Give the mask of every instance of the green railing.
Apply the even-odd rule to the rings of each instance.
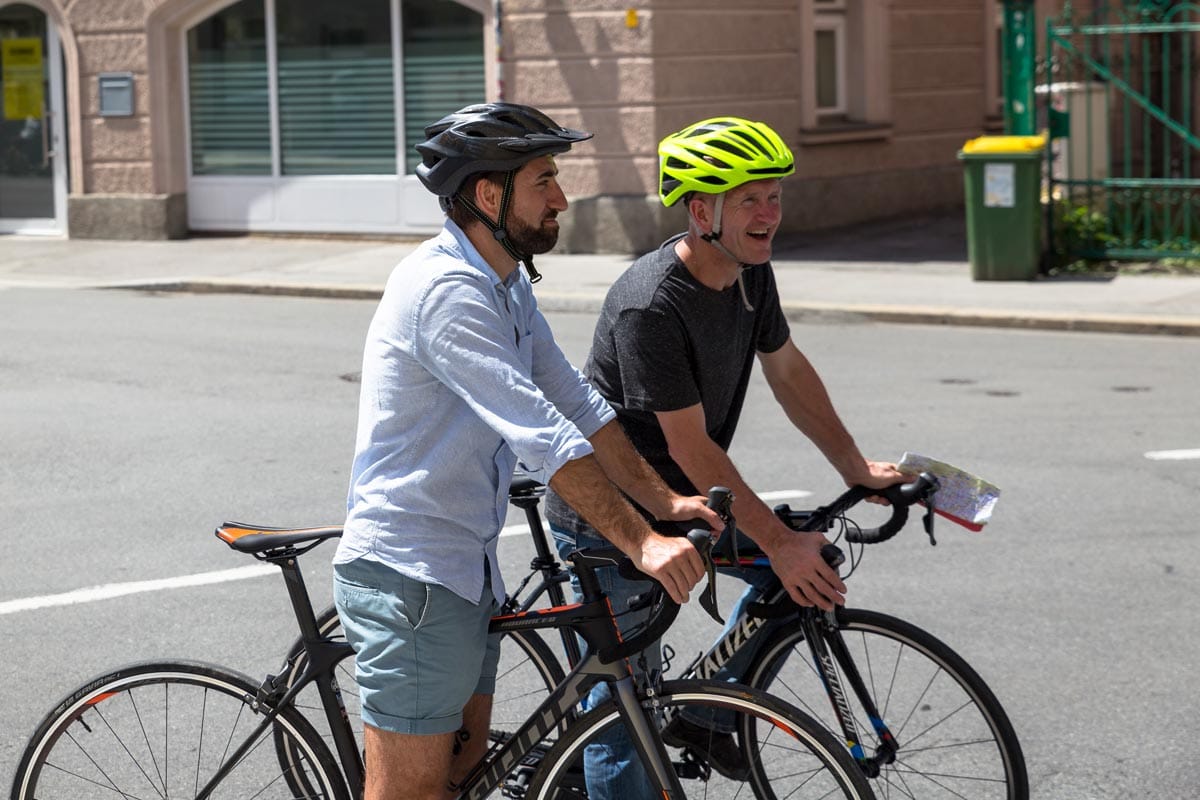
[[[1080,12],[1067,0],[1061,15],[1048,19],[1043,81],[1037,90],[1047,110],[1046,120],[1051,136],[1046,170],[1052,250],[1069,258],[1148,260],[1166,258],[1200,259],[1200,106],[1196,94],[1200,69],[1200,7],[1197,3],[1154,0],[1114,3],[1097,2]]]

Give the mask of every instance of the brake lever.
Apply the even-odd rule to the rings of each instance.
[[[725,621],[720,614],[717,605],[715,588],[716,574],[715,565],[711,559],[706,559],[706,565],[707,583],[699,598],[700,605],[717,623],[724,625]]]
[[[715,539],[711,533],[698,529],[689,533],[688,538],[700,553],[705,566],[707,582],[699,597],[700,605],[710,617],[723,626],[725,622],[718,609],[715,586],[716,580],[716,568],[711,555]],[[726,524],[722,533],[729,533],[731,538],[736,536],[731,509],[733,498],[732,491],[723,487],[713,487],[709,493],[709,505]]]
[[[928,536],[931,546],[936,546],[937,542],[934,535],[934,524],[936,512],[936,489],[925,498],[926,511],[922,520],[924,529]]]
[[[711,535],[703,530],[693,530],[687,537],[700,553],[704,564],[707,582],[699,597],[700,606],[715,620],[724,626],[725,622],[718,610],[715,587],[716,577],[716,570],[711,553],[713,542]]]

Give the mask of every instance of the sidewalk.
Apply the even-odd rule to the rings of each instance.
[[[1200,277],[1157,275],[973,282],[960,216],[910,222],[883,224],[815,237],[789,237],[776,242],[774,264],[783,306],[793,320],[814,315],[855,315],[879,321],[1200,336]],[[127,242],[0,236],[0,287],[129,288],[199,292],[243,292],[368,299],[378,297],[393,266],[416,245],[416,241],[313,238],[277,236],[199,237],[178,241]],[[536,260],[543,277],[536,290],[540,305],[550,311],[596,311],[609,285],[632,260],[626,255],[566,255],[551,253]]]

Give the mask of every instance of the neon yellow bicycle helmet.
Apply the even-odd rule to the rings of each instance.
[[[766,124],[735,117],[716,117],[693,124],[663,139],[658,148],[660,163],[659,194],[664,205],[670,207],[684,195],[696,191],[711,194],[722,193],[747,182],[769,178],[781,178],[794,173],[794,157],[779,135]]]

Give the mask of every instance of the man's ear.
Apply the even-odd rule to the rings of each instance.
[[[711,232],[713,225],[712,210],[708,202],[706,202],[702,193],[696,192],[688,201],[688,211],[695,223],[703,233]]]
[[[478,208],[493,219],[497,219],[499,212],[502,196],[503,187],[496,182],[487,178],[482,178],[475,183],[475,203]]]

